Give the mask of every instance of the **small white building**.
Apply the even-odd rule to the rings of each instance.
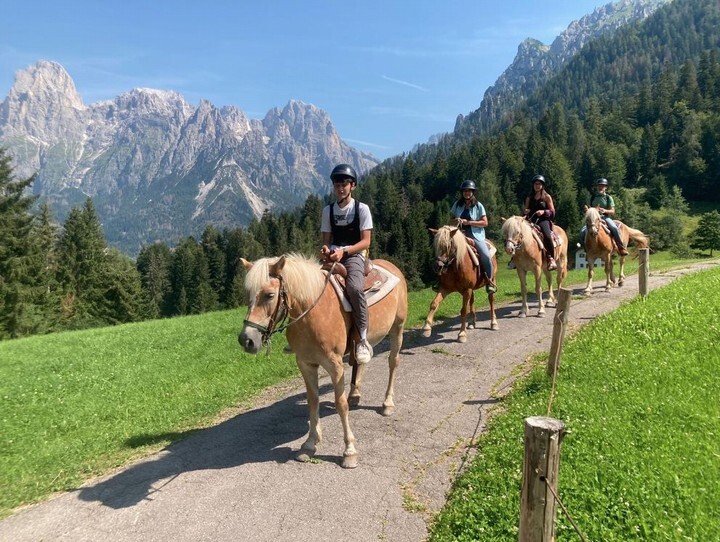
[[[575,255],[575,269],[583,269],[587,268],[588,264],[586,257],[586,252],[583,250],[578,250]],[[597,258],[594,263],[594,267],[602,267],[603,263],[601,259]]]

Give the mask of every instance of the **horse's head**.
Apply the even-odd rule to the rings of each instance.
[[[265,258],[253,263],[243,259],[241,260],[247,272],[245,286],[249,305],[243,328],[238,337],[239,344],[249,353],[257,353],[268,341],[276,326],[286,318],[288,313],[288,304],[287,295],[283,282],[282,271],[286,261],[285,255],[277,259]]]
[[[501,231],[505,246],[505,250],[508,255],[514,255],[516,251],[522,244],[524,236],[530,231],[528,226],[524,218],[519,216],[513,216],[504,221],[502,225]]]
[[[599,232],[600,228],[600,222],[602,218],[597,208],[593,207],[589,207],[586,212],[584,218],[584,222],[586,226],[588,232],[593,236],[597,236]]]
[[[433,263],[433,269],[438,274],[442,274],[448,270],[453,264],[457,267],[462,260],[467,249],[463,236],[458,227],[444,226],[437,230],[429,229],[434,235],[433,244],[435,252],[435,259]]]

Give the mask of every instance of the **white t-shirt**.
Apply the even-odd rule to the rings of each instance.
[[[321,233],[332,233],[330,217],[331,208],[335,215],[335,222],[337,226],[345,226],[353,222],[355,215],[356,205],[359,210],[359,227],[360,231],[369,230],[373,230],[373,225],[372,218],[369,207],[363,203],[350,198],[348,205],[342,208],[335,204],[328,205],[324,207],[321,220]],[[342,248],[344,247],[332,244],[329,249],[333,250],[336,248]]]

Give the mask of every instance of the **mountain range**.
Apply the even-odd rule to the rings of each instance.
[[[371,155],[357,151],[342,141],[326,111],[299,101],[291,101],[284,107],[270,110],[262,120],[249,119],[237,106],[217,107],[205,100],[194,108],[177,92],[143,88],[133,89],[112,100],[85,105],[68,73],[59,63],[43,60],[17,73],[14,85],[0,107],[0,144],[10,150],[17,178],[37,175],[32,190],[49,203],[58,221],[90,195],[100,216],[108,243],[134,255],[142,246],[157,241],[173,242],[189,235],[197,235],[210,223],[220,228],[244,226],[267,210],[289,210],[302,204],[309,195],[328,192],[327,174],[336,163],[348,162],[364,173],[379,163]],[[486,93],[479,108],[466,116],[459,115],[454,134],[460,138],[488,130],[541,84],[561,69],[588,41],[648,15],[668,0],[620,0],[570,24],[549,47],[531,38],[521,43],[514,61]]]

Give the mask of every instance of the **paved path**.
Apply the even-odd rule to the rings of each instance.
[[[0,541],[253,541],[367,541],[418,542],[427,537],[426,520],[442,507],[454,475],[473,451],[470,445],[483,429],[498,392],[506,391],[520,365],[536,352],[548,350],[552,332],[554,309],[544,318],[517,318],[519,303],[499,308],[500,331],[490,331],[485,310],[479,313],[480,329],[470,330],[467,344],[456,343],[457,317],[435,326],[433,338],[425,340],[417,330],[407,331],[396,386],[397,411],[393,417],[383,418],[379,413],[387,378],[386,349],[380,344],[368,370],[363,404],[350,415],[360,455],[360,467],[347,471],[338,466],[343,448],[340,421],[334,413],[329,378],[322,380],[321,414],[325,440],[319,449],[316,462],[303,464],[292,460],[307,431],[307,413],[301,381],[269,395],[261,405],[199,433],[125,469],[33,507],[26,508],[0,523]],[[570,309],[570,332],[637,295],[637,276],[630,276],[625,287],[606,293],[597,287],[593,298],[575,296]],[[656,288],[697,268],[650,275],[650,288]]]

